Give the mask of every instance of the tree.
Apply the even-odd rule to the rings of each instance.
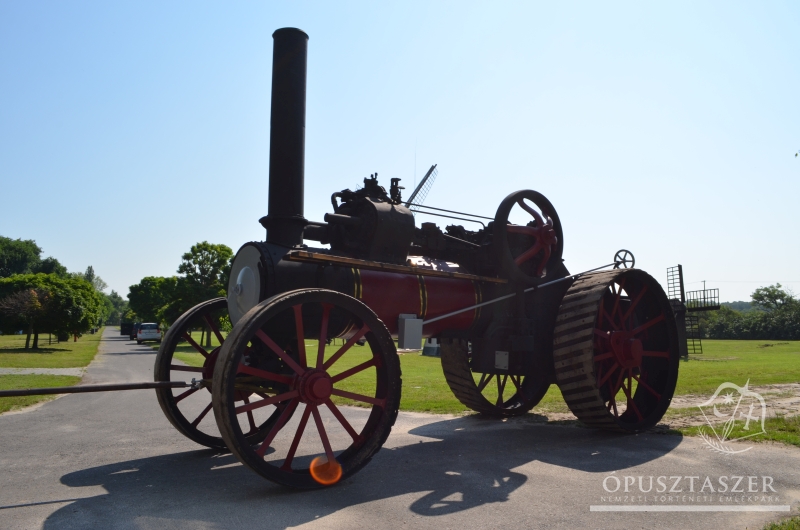
[[[83,279],[90,283],[98,292],[104,291],[108,286],[100,277],[96,275],[92,266],[90,264],[83,275]]]
[[[0,278],[4,278],[17,274],[24,274],[33,272],[35,267],[39,264],[42,250],[33,240],[14,240],[6,237],[0,236]]]
[[[97,325],[103,315],[104,305],[102,297],[89,283],[82,279],[72,278],[60,278],[56,275],[38,273],[36,274],[18,274],[8,278],[0,279],[0,300],[4,308],[0,324],[4,330],[19,330],[21,324],[26,325],[29,335],[34,337],[33,348],[38,347],[38,334],[44,332],[79,334]],[[9,313],[14,306],[27,313]]]
[[[139,284],[130,286],[128,296],[130,309],[144,321],[149,322],[160,322],[162,318],[162,313],[167,305],[173,303],[176,298],[177,277],[144,277]]]
[[[27,332],[25,349],[29,349],[31,336],[34,335],[33,349],[38,349],[38,335],[35,331],[37,325],[47,312],[51,301],[50,291],[40,288],[36,289],[28,288],[13,293],[0,300],[0,311],[10,324],[19,323]]]
[[[105,324],[115,325],[120,323],[124,314],[128,309],[128,302],[121,297],[116,291],[112,290],[110,295],[103,295],[111,306],[111,310],[106,317]]]
[[[60,263],[55,257],[49,257],[42,260],[33,268],[32,272],[48,274],[54,274],[60,277],[67,277],[68,273],[67,268]]]
[[[756,289],[751,296],[753,303],[760,308],[768,312],[777,311],[790,307],[799,303],[793,296],[791,292],[782,288],[781,284],[779,283],[766,287],[761,287]]]
[[[220,289],[225,290],[230,268],[233,252],[230,248],[223,244],[212,244],[204,241],[191,247],[190,251],[182,256],[182,260],[177,273],[184,274],[187,282],[192,285],[217,295]]]

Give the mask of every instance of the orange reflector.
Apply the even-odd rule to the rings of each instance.
[[[341,479],[342,473],[341,465],[335,460],[332,462],[328,462],[327,456],[317,456],[311,463],[309,471],[313,479],[319,483],[326,486],[335,484]]]

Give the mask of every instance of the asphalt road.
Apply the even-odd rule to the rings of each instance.
[[[800,449],[761,444],[742,454],[724,455],[708,450],[700,439],[666,435],[618,436],[581,428],[540,425],[535,415],[508,421],[402,413],[385,447],[364,470],[333,488],[310,492],[292,491],[265,481],[226,454],[218,454],[195,445],[172,428],[160,410],[152,390],[65,396],[29,412],[0,416],[0,528],[125,528],[138,529],[273,528],[304,527],[323,528],[429,527],[436,528],[761,528],[766,522],[790,515],[784,512],[592,512],[589,506],[656,505],[685,508],[694,505],[789,505],[796,516],[800,502]],[[88,369],[85,383],[151,381],[154,350],[123,339],[108,328],[98,356]],[[706,476],[717,490],[720,477],[755,476],[755,489],[761,491],[765,475],[772,483],[771,499],[757,499],[763,494],[727,493],[728,499],[719,500],[720,493],[698,492]],[[667,487],[684,492],[654,496],[658,477],[701,477],[666,481]],[[638,476],[647,490],[649,477],[654,477],[653,492],[639,493]],[[619,479],[620,489],[611,495],[603,488],[614,489]],[[748,491],[747,477],[738,488]],[[629,494],[623,491],[628,476]]]

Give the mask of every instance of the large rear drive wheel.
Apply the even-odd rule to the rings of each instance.
[[[652,277],[640,270],[630,269],[588,274],[579,278],[566,293],[560,307],[554,334],[554,360],[558,384],[570,409],[581,421],[590,426],[626,432],[640,432],[656,425],[669,407],[677,381],[679,358],[678,336],[675,320],[668,300],[661,287]]]
[[[362,469],[387,439],[398,413],[401,387],[400,367],[395,345],[386,327],[366,305],[350,296],[324,289],[303,289],[278,295],[259,304],[242,316],[223,346],[213,380],[214,412],[223,438],[230,449],[243,463],[267,479],[287,486],[310,489],[331,485]],[[248,413],[270,418],[266,437],[260,445],[249,444],[246,435]],[[342,347],[326,346],[334,336],[346,339]],[[249,403],[240,401],[244,395],[252,399]],[[351,403],[358,407],[342,407]]]

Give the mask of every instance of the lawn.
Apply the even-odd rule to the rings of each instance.
[[[39,341],[40,349],[34,350],[24,348],[26,335],[0,335],[0,368],[60,368],[83,367],[88,365],[96,355],[98,347],[104,328],[101,328],[96,334],[84,334],[76,343],[71,339],[58,343],[54,342],[48,346],[48,334],[40,334]]]
[[[743,387],[749,378],[751,386],[760,386],[779,383],[791,383],[800,381],[800,341],[746,341],[704,340],[702,344],[704,353],[692,358],[687,362],[681,362],[680,371],[676,394],[711,395],[722,382],[731,382]]]
[[[33,388],[69,386],[75,385],[80,381],[81,377],[71,376],[33,375],[0,375],[0,390],[8,390]],[[43,401],[47,401],[55,398],[57,396],[51,395],[43,396],[25,396],[0,398],[0,413],[14,409],[29,406]]]

